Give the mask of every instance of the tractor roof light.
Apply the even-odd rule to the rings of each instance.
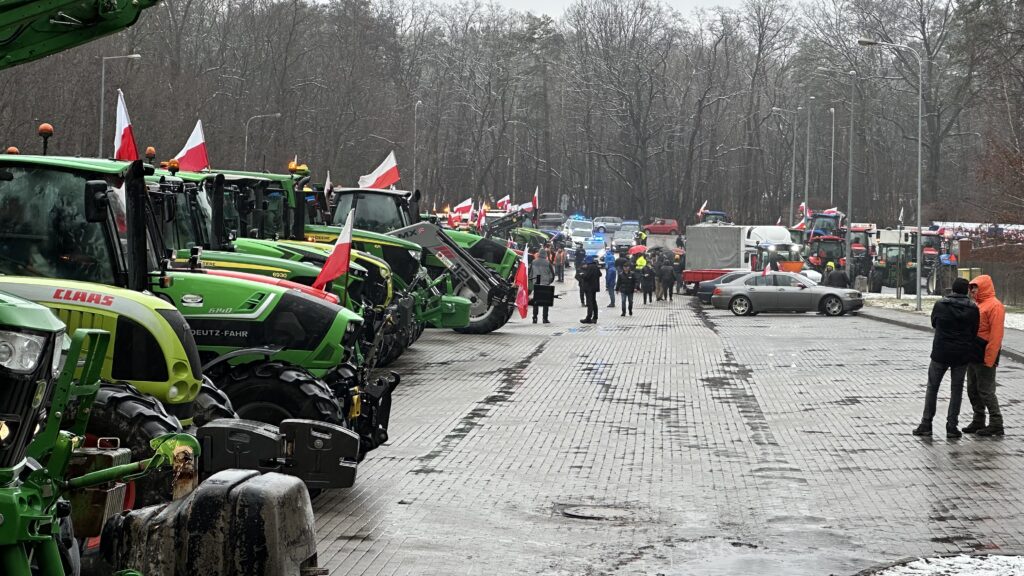
[[[6,154],[12,155],[16,155],[20,154],[20,150],[15,146],[9,146],[6,150]]]
[[[37,131],[38,135],[44,138],[48,138],[52,136],[54,132],[54,129],[52,125],[44,122],[39,125]]]

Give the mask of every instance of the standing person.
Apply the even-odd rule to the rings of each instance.
[[[849,280],[844,270],[833,268],[829,274],[825,282],[827,286],[835,288],[845,289],[849,289]]]
[[[555,247],[554,256],[554,269],[557,280],[560,283],[564,282],[565,258],[565,253],[563,248],[560,244]]]
[[[931,315],[931,323],[934,329],[934,333],[923,417],[920,424],[912,433],[917,436],[930,436],[932,432],[932,420],[935,416],[938,390],[947,369],[951,375],[951,391],[946,420],[946,438],[958,438],[962,436],[958,426],[964,382],[969,362],[977,357],[976,337],[979,325],[979,308],[968,296],[968,280],[958,277],[953,283],[951,293],[934,305]],[[833,276],[840,274],[834,271]]]
[[[980,317],[978,330],[979,346],[984,342],[984,354],[980,360],[976,359],[969,364],[967,370],[967,392],[973,411],[972,422],[962,430],[966,433],[975,433],[980,436],[1000,436],[1004,434],[1003,420],[996,395],[996,382],[995,378],[1004,331],[1005,309],[1002,303],[996,297],[993,282],[989,275],[981,275],[972,280],[969,286],[970,292],[978,306]],[[986,409],[988,413],[988,426],[985,425]]]
[[[578,245],[576,248],[574,253],[575,277],[578,283],[579,297],[580,297],[581,307],[586,306],[584,289],[582,279],[583,272],[586,255],[585,250],[582,245]]]
[[[682,254],[675,254],[673,258],[673,289],[675,294],[679,294],[679,287],[682,282]]]
[[[646,261],[645,264],[642,268],[638,267],[637,271],[640,276],[641,289],[643,293],[643,303],[646,304],[654,301],[653,295],[655,287],[655,274],[653,269],[653,265],[646,264]]]
[[[586,257],[581,280],[581,285],[585,295],[587,311],[587,317],[580,322],[586,324],[596,324],[598,320],[598,307],[596,299],[596,295],[600,290],[601,273],[597,263],[592,256]]]
[[[670,258],[666,256],[663,260],[658,272],[660,278],[662,298],[667,300],[672,301],[673,297],[675,274],[673,264]]]
[[[632,266],[631,260],[627,257],[625,252],[621,252],[615,261],[615,268],[617,273],[622,274],[624,267],[624,265],[628,263]]]
[[[606,250],[604,259],[605,267],[605,284],[610,300],[608,307],[615,308],[615,294],[616,278],[618,272],[615,265],[615,256],[611,250]]]
[[[645,230],[641,229],[638,234],[638,241],[639,245],[646,246],[647,244],[647,239],[648,235]]]
[[[633,299],[633,295],[636,290],[636,275],[631,263],[627,259],[618,275],[615,290],[620,293],[621,310],[622,310],[621,316],[625,316],[628,308],[629,316],[632,316]]]
[[[553,283],[555,275],[553,267],[548,259],[546,250],[542,249],[538,252],[537,257],[530,264],[529,275],[529,279],[533,282],[532,286],[541,285],[547,286]],[[543,306],[543,323],[549,323],[549,306]],[[538,318],[538,306],[535,302],[533,305],[533,323],[537,324]]]
[[[676,247],[681,249],[685,247],[685,243],[681,234],[678,234],[676,239],[675,242]]]

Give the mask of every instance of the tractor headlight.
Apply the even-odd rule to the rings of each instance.
[[[42,356],[46,342],[45,337],[36,335],[7,331],[0,331],[0,365],[12,371],[22,373],[31,373],[36,369]]]
[[[54,350],[51,362],[51,366],[54,377],[58,376],[66,360],[66,356],[71,344],[71,339],[65,332],[61,332],[58,338],[60,344],[60,348]]]

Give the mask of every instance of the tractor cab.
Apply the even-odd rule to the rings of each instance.
[[[732,220],[726,212],[722,211],[706,210],[702,212],[700,222],[702,224],[728,224],[732,223]]]
[[[925,230],[921,232],[921,244],[923,272],[925,274],[934,267],[938,265],[940,257],[944,251],[942,234],[937,230]]]
[[[841,221],[843,217],[842,213],[830,211],[820,213],[816,213],[811,216],[806,227],[814,236],[833,236],[838,237],[842,235]]]
[[[823,274],[829,262],[833,263],[836,269],[844,269],[846,265],[845,243],[842,238],[835,236],[813,236],[807,245],[807,255],[806,259],[810,267]]]
[[[891,287],[904,290],[908,294],[917,294],[915,285],[916,277],[915,245],[911,243],[880,243],[869,279],[869,292],[881,292],[882,287]]]

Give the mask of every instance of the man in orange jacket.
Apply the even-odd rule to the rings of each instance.
[[[981,274],[970,282],[970,293],[978,305],[980,316],[978,332],[979,343],[979,353],[968,366],[967,377],[967,393],[973,409],[973,418],[971,423],[963,429],[963,433],[975,433],[980,436],[1000,436],[1004,434],[1003,422],[996,394],[996,382],[995,377],[1004,331],[1005,307],[996,297],[991,276]],[[986,426],[986,409],[988,413],[988,425]],[[982,344],[984,348],[983,356],[980,350]]]

